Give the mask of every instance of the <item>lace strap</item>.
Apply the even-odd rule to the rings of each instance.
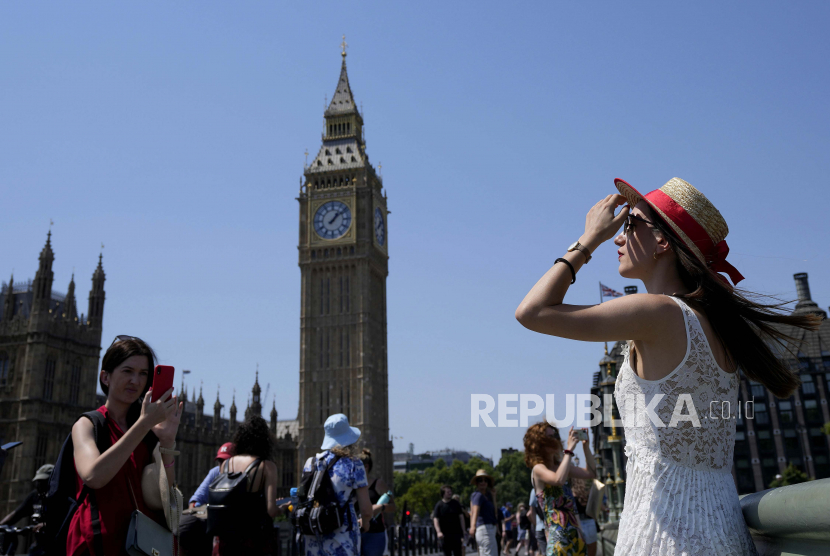
[[[692,333],[702,333],[702,328],[695,314],[683,300],[673,296],[667,296],[671,299],[676,302],[681,309],[683,315],[686,337],[687,341],[685,361],[689,356],[693,346],[692,339]]]

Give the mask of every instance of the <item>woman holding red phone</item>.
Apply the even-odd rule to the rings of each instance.
[[[86,487],[88,494],[73,516],[68,532],[66,553],[71,556],[91,555],[102,556],[126,554],[125,547],[131,514],[136,509],[165,525],[164,516],[148,508],[144,502],[141,486],[142,471],[152,460],[152,451],[158,442],[169,483],[175,483],[174,465],[173,452],[182,409],[171,387],[156,401],[152,401],[152,373],[156,359],[153,351],[142,339],[118,335],[103,357],[98,383],[107,397],[106,404],[96,410],[104,416],[103,427],[96,432],[108,435],[110,447],[102,453],[98,449],[95,426],[90,418],[80,418],[73,427],[71,435],[74,447],[74,460],[77,477],[77,493],[79,497]]]

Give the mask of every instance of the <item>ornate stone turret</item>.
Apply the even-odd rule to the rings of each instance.
[[[234,392],[231,405],[229,409],[229,415],[230,419],[229,424],[230,432],[234,433],[237,425],[237,408],[235,404],[235,392]]]
[[[39,267],[33,283],[33,288],[32,315],[48,314],[53,282],[52,266],[54,259],[54,254],[51,247],[51,230],[47,235],[47,241],[39,256]]]
[[[261,392],[261,388],[258,382],[258,369],[256,373],[255,383],[252,389],[252,399],[250,409],[250,415],[262,416]]]
[[[196,427],[200,427],[202,423],[202,419],[204,407],[204,401],[202,393],[202,389],[200,386],[200,393],[198,398],[196,402],[196,412],[195,421]]]
[[[214,406],[213,429],[218,430],[220,429],[221,421],[221,410],[223,406],[220,401],[219,394],[219,388],[217,388],[217,397]]]
[[[3,320],[7,322],[13,318],[14,314],[14,297],[13,293],[14,281],[14,276],[12,272],[6,293],[4,301],[3,316]]]
[[[64,306],[63,318],[71,322],[76,319],[76,307],[75,292],[74,271],[73,273],[68,288]]]
[[[102,254],[100,254],[98,265],[92,277],[92,288],[90,292],[87,320],[91,328],[101,328],[102,324],[105,298],[104,286],[105,278],[105,274],[102,265]]]
[[[270,425],[272,434],[277,435],[277,419],[278,415],[275,404],[275,400],[274,398],[272,409],[270,415]]]

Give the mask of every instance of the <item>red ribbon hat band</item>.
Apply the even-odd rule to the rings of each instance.
[[[645,201],[672,229],[697,258],[715,272],[727,274],[734,285],[744,279],[740,272],[725,259],[730,251],[725,239],[729,231],[724,219],[711,202],[699,191],[690,184],[679,178],[673,178],[662,187],[643,196],[628,183],[620,179],[615,179],[615,184],[622,195],[624,195],[632,208],[641,200]]]

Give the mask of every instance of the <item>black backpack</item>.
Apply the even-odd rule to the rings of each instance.
[[[350,504],[340,505],[328,472],[341,457],[336,455],[327,466],[319,470],[314,461],[313,471],[304,473],[298,491],[299,504],[297,508],[292,512],[291,521],[305,535],[323,535],[332,533],[341,527],[345,523],[352,524],[351,517]]]
[[[211,536],[230,537],[237,536],[249,529],[249,507],[246,498],[254,481],[248,484],[248,474],[253,470],[258,467],[262,460],[257,458],[242,472],[229,472],[229,461],[225,462],[227,471],[221,473],[221,466],[219,475],[209,486],[207,513],[207,533]]]
[[[72,519],[79,506],[88,498],[90,503],[94,549],[96,554],[104,554],[100,516],[94,489],[85,486],[77,497],[76,470],[74,460],[74,446],[70,432],[60,451],[49,481],[49,488],[43,510],[44,532],[42,537],[47,556],[65,556],[68,529]],[[93,433],[98,450],[102,454],[112,446],[106,430],[106,417],[100,412],[96,410],[85,413],[77,419],[88,418],[93,424]],[[143,440],[152,452],[158,440],[154,433],[149,432]]]

